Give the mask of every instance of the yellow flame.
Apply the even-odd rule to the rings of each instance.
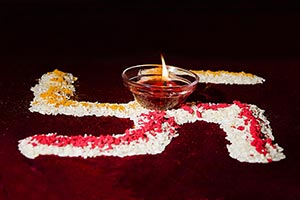
[[[162,54],[161,53],[162,67],[162,80],[165,81],[169,79],[169,74],[166,63],[165,62]]]

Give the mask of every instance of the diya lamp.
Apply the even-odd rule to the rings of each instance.
[[[175,108],[180,106],[187,99],[189,95],[195,91],[199,78],[196,74],[188,70],[173,66],[166,65],[163,57],[161,54],[162,64],[145,64],[133,66],[127,68],[123,71],[122,76],[124,84],[132,93],[136,101],[142,106],[148,109],[159,110],[165,110]]]

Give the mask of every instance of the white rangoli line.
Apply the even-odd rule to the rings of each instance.
[[[79,136],[65,136],[54,133],[34,135],[26,138],[19,141],[19,149],[22,154],[29,158],[34,158],[40,155],[46,155],[69,156],[69,157],[80,156],[85,158],[99,156],[103,155],[108,156],[117,156],[122,157],[127,156],[147,154],[157,154],[162,152],[171,141],[175,137],[179,135],[177,131],[178,126],[199,120],[219,124],[221,129],[226,133],[226,139],[231,143],[226,146],[230,156],[242,162],[253,162],[266,163],[272,161],[278,161],[285,158],[283,150],[279,145],[274,143],[274,139],[271,128],[267,119],[263,114],[265,112],[254,105],[244,104],[237,101],[232,104],[186,104],[182,108],[165,111],[151,111],[143,108],[137,103],[133,101],[125,104],[118,104],[91,102],[80,102],[71,100],[75,90],[73,84],[76,79],[72,74],[55,70],[42,76],[37,85],[32,88],[35,97],[31,103],[30,111],[45,114],[54,115],[61,114],[77,116],[85,116],[89,115],[100,116],[114,116],[120,118],[130,118],[134,123],[135,128],[126,130],[125,133],[98,137],[89,135]]]

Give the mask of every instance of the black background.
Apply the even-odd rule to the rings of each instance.
[[[1,55],[32,57],[43,57],[60,58],[65,57],[68,50],[68,56],[79,57],[85,56],[90,57],[97,57],[105,55],[121,56],[126,52],[134,54],[147,50],[150,55],[162,52],[173,55],[191,55],[199,57],[246,58],[260,58],[297,57],[299,50],[299,29],[297,25],[299,21],[299,5],[288,1],[268,1],[264,2],[252,1],[228,1],[224,2],[208,1],[185,1],[181,2],[161,1],[130,1],[126,2],[108,1],[9,1],[1,3]]]

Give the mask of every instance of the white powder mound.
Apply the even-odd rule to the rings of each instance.
[[[263,114],[265,112],[254,105],[235,102],[232,104],[194,104],[184,105],[182,108],[169,110],[165,112],[164,120],[160,123],[156,122],[152,125],[159,124],[159,127],[149,127],[154,129],[144,131],[145,138],[138,138],[128,143],[124,142],[111,144],[107,143],[102,147],[89,145],[77,146],[70,143],[58,146],[54,143],[44,143],[37,141],[38,135],[29,137],[19,141],[19,149],[22,154],[29,158],[34,158],[39,155],[76,156],[80,156],[85,158],[104,155],[109,156],[117,156],[121,157],[128,156],[146,154],[157,154],[162,152],[175,136],[181,135],[176,131],[178,125],[194,122],[198,120],[219,124],[220,128],[226,133],[226,138],[230,143],[227,147],[230,156],[242,162],[257,163],[267,163],[273,161],[278,161],[285,158],[283,150],[279,145],[274,143],[274,139],[269,122]],[[135,128],[128,130],[133,132],[142,127],[144,123],[150,123],[154,119],[150,114],[148,119],[144,119],[145,113],[148,117],[149,110],[141,107],[137,102],[133,101],[126,104],[120,104],[81,102],[70,100],[75,91],[73,84],[76,79],[72,74],[61,72],[56,70],[42,76],[37,85],[32,88],[35,97],[31,103],[30,111],[53,115],[62,114],[76,116],[113,116],[121,118],[130,118],[135,123]],[[260,136],[253,132],[253,125],[260,128]],[[114,138],[122,138],[126,133],[115,134]],[[165,120],[174,119],[174,124]],[[51,136],[54,134],[49,134],[45,137]],[[84,135],[83,140],[88,137]],[[108,144],[112,148],[107,148]]]
[[[33,137],[28,137],[24,139],[19,141],[19,150],[22,154],[28,158],[34,159],[40,155],[56,155],[62,157],[82,157],[84,158],[100,156],[114,156],[121,157],[137,155],[152,154],[157,154],[163,152],[166,146],[170,143],[172,138],[178,136],[177,134],[170,134],[170,129],[175,129],[174,127],[170,127],[167,123],[162,124],[163,130],[161,133],[154,135],[148,132],[145,132],[146,139],[139,138],[141,139],[134,140],[129,143],[124,142],[117,145],[112,143],[110,148],[108,144],[107,144],[102,147],[97,146],[93,146],[91,142],[89,145],[81,146],[77,146],[70,144],[59,146],[55,145],[55,143],[51,144],[41,144]],[[117,138],[124,136],[124,134],[121,134],[113,136]],[[45,135],[50,137],[55,134],[50,133],[50,134]],[[83,139],[88,136],[84,136],[83,138]]]
[[[259,84],[261,84],[266,81],[265,80],[265,79],[256,75],[250,73],[240,72],[230,72],[222,70],[218,71],[214,71],[206,70],[207,71],[201,70],[189,70],[195,73],[199,78],[199,82],[202,83],[226,84],[250,85]],[[140,71],[140,74],[161,74],[162,72],[160,67],[155,68],[151,69],[146,69],[142,71]],[[182,75],[185,73],[177,71],[177,73]],[[143,77],[143,79],[147,80],[147,77]]]
[[[266,80],[260,77],[249,73],[241,72],[236,72],[218,71],[214,71],[206,70],[208,71],[198,70],[191,70],[198,75],[200,84],[201,83],[205,83],[224,84],[240,84],[238,85],[248,84],[252,85],[253,84],[260,84],[262,83]]]
[[[219,104],[209,104],[210,106],[214,106],[218,109],[207,109],[200,106],[191,106],[189,109],[190,111],[183,109],[172,110],[168,111],[168,115],[174,116],[178,124],[182,124],[190,122],[194,122],[198,120],[219,124],[221,129],[223,129],[226,134],[226,138],[230,143],[227,147],[230,156],[242,162],[259,163],[267,163],[273,161],[278,161],[285,158],[285,155],[283,153],[283,149],[277,144],[272,144],[266,143],[264,147],[266,152],[267,153],[263,154],[257,151],[256,146],[253,146],[251,143],[254,139],[250,132],[251,123],[245,124],[246,116],[239,116],[242,110],[239,106],[235,104],[231,104],[230,106],[222,108],[223,107],[217,108]],[[264,141],[268,139],[274,141],[274,138],[272,134],[272,130],[266,117],[262,114],[265,112],[254,105],[243,104],[248,106],[260,126],[263,140]],[[200,119],[197,115],[197,111],[202,114],[201,115]],[[241,126],[241,129],[237,128]]]

